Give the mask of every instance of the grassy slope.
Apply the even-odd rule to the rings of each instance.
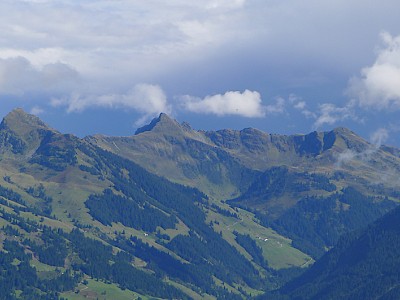
[[[99,177],[80,170],[76,167],[69,167],[63,172],[55,172],[36,165],[29,165],[22,173],[20,167],[28,166],[21,161],[4,159],[0,161],[0,185],[14,190],[22,195],[30,205],[39,201],[25,192],[27,188],[43,184],[47,194],[53,198],[52,209],[55,216],[58,220],[43,218],[43,223],[54,228],[62,228],[68,231],[74,227],[74,220],[79,220],[79,223],[93,225],[110,238],[115,238],[115,232],[126,232],[126,234],[136,236],[161,250],[169,252],[166,248],[156,243],[156,237],[152,235],[145,236],[143,232],[129,228],[118,223],[111,226],[105,226],[96,221],[88,214],[84,202],[90,194],[98,193],[113,184],[107,180],[99,180]],[[251,256],[235,241],[233,231],[235,230],[243,234],[249,234],[263,250],[264,255],[271,267],[277,269],[295,266],[306,266],[312,262],[310,257],[291,246],[291,241],[268,228],[262,226],[254,219],[254,215],[246,210],[238,209],[239,219],[226,217],[211,210],[207,210],[207,222],[213,221],[213,227],[216,232],[221,232],[223,237],[240,251],[247,259],[251,260]],[[364,186],[357,181],[361,178],[369,181],[376,180],[379,174],[373,173],[374,167],[387,165],[392,166],[398,163],[398,158],[384,152],[373,164],[365,164],[365,159],[354,160],[348,165],[337,165],[334,170],[330,168],[335,153],[331,153],[308,161],[302,159],[296,163],[300,166],[312,170],[312,164],[318,162],[318,170],[331,173],[338,170],[347,171],[351,170],[355,177],[352,183]],[[237,193],[237,188],[226,181],[219,185],[215,184],[201,174],[197,174],[201,189],[210,191],[210,202],[228,210],[235,212],[220,200]],[[172,238],[179,234],[188,234],[188,227],[181,222],[175,228],[160,232],[168,234]],[[78,161],[82,164],[91,165],[91,159],[78,151]],[[192,182],[180,173],[175,173],[178,182],[191,185]],[[173,164],[160,161],[163,166],[173,175]],[[30,213],[23,213],[24,217],[39,221],[41,218]],[[182,150],[179,157],[182,161],[191,160]],[[278,161],[281,154],[275,150],[274,161]],[[92,237],[98,236],[94,230],[86,233]],[[241,156],[243,160],[247,153],[236,153],[237,157]],[[345,147],[341,140],[336,147],[340,148]],[[143,166],[150,157],[139,161]],[[388,169],[381,169],[384,174],[391,174]],[[116,144],[115,148],[121,150],[123,144]],[[12,183],[6,181],[4,176],[10,176]],[[131,159],[135,161],[135,154],[131,154]],[[4,220],[0,220],[0,225],[5,224]],[[159,167],[154,165],[154,172]],[[338,187],[343,181],[338,181]],[[138,266],[142,265],[139,259]],[[104,145],[104,149],[110,146]]]
[[[49,218],[27,212],[21,212],[20,215],[25,218],[44,224],[53,228],[59,228],[68,231],[75,227],[75,221],[78,219],[80,224],[94,225],[100,232],[104,233],[110,238],[115,238],[115,232],[125,232],[127,236],[134,235],[160,250],[171,253],[175,257],[184,261],[156,242],[156,237],[151,234],[144,236],[145,233],[122,225],[113,223],[112,226],[106,226],[94,220],[87,212],[84,202],[91,193],[99,193],[111,184],[107,180],[99,181],[96,177],[81,171],[74,167],[69,167],[61,173],[55,175],[52,170],[48,170],[36,165],[30,165],[23,174],[13,167],[13,163],[8,161],[6,167],[0,167],[1,172],[0,185],[8,188],[22,195],[27,201],[29,205],[35,205],[41,201],[26,193],[26,188],[43,185],[47,195],[53,197],[52,208],[52,214],[56,219]],[[161,230],[172,238],[178,234],[186,235],[189,232],[187,226],[180,220],[175,229]],[[53,268],[36,261],[31,263],[38,269],[39,274],[46,276],[54,272]],[[81,293],[77,294],[69,292],[68,297],[74,299],[83,295],[96,295],[101,297],[101,291],[92,286],[88,286],[87,292],[92,291],[93,293]],[[114,289],[113,293],[107,291],[107,295],[120,295],[118,297],[122,297],[121,291],[114,285],[109,285],[108,289]],[[188,288],[175,282],[174,284],[185,292],[192,296],[196,294]],[[97,238],[98,234],[97,230],[89,230],[86,235],[93,238]],[[33,239],[35,234],[29,234],[20,229],[23,238]],[[139,259],[135,259],[138,268],[146,266]],[[13,213],[13,208],[3,207],[8,212]],[[2,226],[10,223],[1,219]],[[125,295],[135,295],[131,292],[125,292]],[[12,226],[17,229],[19,226]],[[6,175],[8,179],[5,180]]]
[[[194,140],[198,142],[203,142],[203,147],[215,148],[215,144],[202,133],[193,131],[184,131],[174,120],[164,120],[164,123],[150,132],[145,132],[135,136],[120,138],[97,136],[89,138],[91,142],[105,149],[127,158],[139,164],[150,171],[163,176],[174,182],[199,188],[210,196],[210,202],[229,210],[229,206],[222,203],[221,199],[228,199],[238,195],[238,188],[226,180],[216,184],[200,172],[194,174],[194,178],[186,176],[181,168],[183,163],[194,167],[197,163],[195,159],[187,148],[190,143],[186,140]],[[277,269],[295,266],[301,266],[310,259],[307,255],[292,247],[290,241],[282,237],[278,237],[279,243],[275,241],[276,233],[272,233],[273,231],[258,224],[249,213],[243,210],[238,210],[239,217],[245,219],[245,225],[241,225],[234,228],[239,232],[249,234],[256,239],[263,235],[270,239],[270,243],[260,243],[267,259],[272,267]],[[214,225],[215,231],[223,233],[223,237],[249,259],[251,258],[234,240],[232,231],[226,229],[226,225],[222,226]],[[208,221],[214,220],[221,224],[229,222],[224,216],[214,212],[209,212]],[[224,166],[222,163],[218,168],[223,170]],[[169,127],[173,127],[177,130],[171,131]],[[284,251],[280,248],[284,246]],[[171,138],[174,142],[170,143]]]
[[[145,296],[131,291],[126,289],[124,290],[113,284],[109,284],[99,281],[88,278],[87,280],[88,284],[79,284],[75,291],[66,292],[61,294],[61,298],[62,297],[69,300],[84,300],[89,298],[94,299],[105,300],[110,299],[127,300],[138,299],[138,297],[145,299],[151,299]]]
[[[161,250],[168,251],[165,248],[155,242],[155,238],[151,236],[145,238],[142,232],[117,224],[110,226],[106,226],[92,219],[87,210],[84,203],[90,194],[99,193],[112,184],[106,180],[98,180],[97,176],[94,176],[80,170],[76,167],[69,167],[64,172],[55,174],[55,172],[37,165],[24,164],[29,167],[22,172],[14,166],[19,164],[14,161],[10,160],[0,160],[0,185],[11,190],[21,195],[28,205],[36,205],[41,201],[33,197],[26,192],[26,188],[39,186],[41,184],[45,187],[46,195],[53,197],[52,206],[52,214],[56,219],[34,214],[30,212],[20,212],[20,216],[28,220],[32,220],[41,224],[55,228],[59,228],[68,232],[75,227],[75,221],[78,219],[80,224],[89,224],[94,226],[111,238],[115,237],[114,232],[121,232],[125,230],[127,234],[131,234],[145,240],[145,241]],[[111,298],[120,299],[132,299],[132,297],[140,296],[144,299],[148,298],[128,290],[123,291],[115,285],[92,281],[89,280],[89,284],[86,292],[77,294],[73,292],[64,294],[70,299],[86,299],[85,296],[91,296],[95,295],[103,300],[101,292],[106,291],[107,299]],[[30,264],[35,267],[40,274],[50,274],[55,268],[35,260]],[[187,234],[188,228],[180,221],[175,229],[170,229],[166,231],[172,237],[178,234]],[[35,239],[35,233],[29,234],[15,225],[11,226],[20,232],[22,238]],[[0,208],[9,213],[15,213],[13,209],[0,204]],[[87,231],[86,235],[92,238],[97,238],[97,234],[95,230],[93,233]],[[12,225],[7,221],[0,218],[0,226]],[[23,207],[24,206],[9,200],[10,204]],[[0,235],[0,250],[2,247],[2,239]]]
[[[354,187],[366,195],[382,195],[382,190],[367,187],[375,184],[383,186],[385,191],[391,190],[400,191],[395,183],[400,173],[400,159],[393,153],[375,147],[345,128],[339,128],[329,132],[312,133],[307,135],[284,136],[269,134],[253,129],[245,129],[241,131],[225,130],[214,132],[194,131],[163,115],[150,130],[130,137],[123,138],[98,136],[89,138],[89,141],[103,148],[134,161],[150,171],[165,177],[172,181],[198,188],[209,195],[213,204],[224,206],[220,200],[233,198],[238,195],[238,189],[226,180],[217,184],[208,178],[205,170],[199,169],[194,173],[185,173],[186,167],[195,168],[201,162],[212,158],[217,149],[225,152],[227,156],[247,168],[262,171],[273,166],[288,166],[292,171],[315,173],[327,176],[339,191],[348,186]],[[292,247],[290,241],[276,242],[266,235],[269,240],[259,239],[267,230],[246,216],[246,212],[240,210],[238,214],[241,219],[248,220],[247,225],[235,224],[236,231],[251,235],[262,248],[271,266],[277,268],[308,265],[312,262],[308,256]],[[271,216],[278,216],[297,203],[301,197],[312,196],[329,196],[332,192],[320,190],[311,190],[301,194],[285,193],[281,196],[272,198],[267,202],[262,199],[249,199],[248,208],[262,211],[273,210]],[[234,242],[233,234],[226,230],[228,222],[224,216],[211,212],[208,218],[225,225],[214,225],[215,230],[223,233],[223,237],[244,254],[244,250]],[[196,156],[196,147],[200,149],[209,149],[204,156]],[[337,173],[346,174],[344,178],[335,179]],[[399,201],[396,197],[388,197],[392,200]],[[215,164],[222,168],[221,161]],[[193,149],[190,145],[196,145]]]
[[[216,232],[222,232],[222,236],[237,249],[250,260],[253,258],[235,241],[235,236],[232,231],[236,231],[243,234],[247,234],[256,241],[258,245],[262,248],[264,256],[268,262],[270,267],[277,269],[286,268],[296,266],[302,266],[312,258],[291,246],[291,242],[292,241],[278,234],[271,229],[260,225],[255,219],[253,214],[245,210],[238,209],[238,213],[239,219],[223,216],[212,211],[209,211],[207,220],[208,222],[213,221],[213,227]]]

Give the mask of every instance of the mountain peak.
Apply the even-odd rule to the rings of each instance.
[[[335,134],[347,136],[355,136],[356,134],[352,131],[349,129],[345,127],[337,127],[332,130]]]
[[[152,131],[157,129],[163,131],[170,131],[171,129],[175,130],[180,127],[179,123],[175,120],[171,118],[165,113],[160,113],[159,117],[155,118],[148,124],[144,126],[137,129],[135,133],[135,135],[148,131]]]
[[[22,108],[17,108],[10,112],[2,121],[0,125],[0,145],[2,145],[4,149],[11,149],[15,153],[23,153],[37,148],[44,135],[50,132],[56,132],[42,121],[36,116],[26,113]]]
[[[369,148],[371,145],[364,139],[349,129],[344,127],[338,127],[333,130],[329,133],[328,134],[332,135],[336,141],[335,143],[341,150],[347,149],[358,152],[362,152]]]
[[[24,135],[29,132],[36,129],[42,129],[51,130],[51,128],[36,116],[31,114],[26,113],[22,108],[16,108],[9,113],[3,120],[0,125],[0,129],[7,128],[11,130],[15,133],[19,135]]]

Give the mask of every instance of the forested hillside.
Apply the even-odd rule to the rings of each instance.
[[[272,272],[267,267],[252,262],[251,255],[246,256],[214,229],[207,217],[207,210],[212,209],[225,214],[227,219],[236,219],[237,215],[209,202],[208,196],[195,189],[176,184],[152,174],[130,161],[69,135],[63,135],[49,128],[37,118],[18,110],[11,113],[2,123],[3,149],[1,164],[2,179],[0,183],[1,201],[2,249],[7,253],[1,266],[5,273],[15,274],[19,284],[4,280],[4,298],[48,298],[67,297],[69,292],[85,295],[82,291],[89,289],[93,279],[117,286],[120,292],[128,290],[139,295],[166,298],[190,298],[203,296],[230,299],[262,290],[275,282],[265,277]],[[23,120],[22,125],[14,120],[19,118]]]
[[[16,108],[0,124],[0,278],[0,299],[130,299],[134,298],[191,299],[244,299],[271,294],[275,297],[308,296],[319,297],[321,292],[307,269],[317,260],[311,270],[328,270],[317,276],[325,276],[333,295],[337,295],[338,278],[348,271],[328,271],[340,256],[346,247],[363,236],[362,230],[372,222],[394,209],[399,201],[400,190],[393,179],[400,174],[400,158],[394,148],[386,147],[377,148],[343,127],[329,132],[304,135],[284,136],[269,134],[253,129],[207,132],[192,130],[188,124],[180,124],[163,114],[132,136],[123,138],[96,136],[83,139],[54,130],[36,117]],[[374,253],[371,249],[371,265],[367,258],[356,268],[375,268]],[[391,253],[391,241],[382,240],[382,253]],[[307,272],[296,281],[292,281],[279,293],[272,293],[303,272]],[[394,276],[376,278],[385,286],[387,280],[394,282]],[[352,154],[351,159],[344,160],[343,152]]]
[[[364,230],[354,232],[341,237],[335,248],[326,254],[301,276],[291,282],[281,289],[282,299],[400,299],[400,274],[399,270],[400,264],[400,208],[396,209],[375,222]]]

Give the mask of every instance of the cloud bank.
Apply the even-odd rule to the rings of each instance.
[[[371,134],[370,139],[371,143],[375,145],[378,149],[384,142],[386,142],[389,137],[389,131],[385,128],[379,128]]]
[[[62,63],[52,63],[37,67],[33,65],[24,57],[16,57],[14,58],[0,59],[0,94],[18,95],[23,96],[28,93],[36,92],[45,93],[56,93],[69,92],[71,89],[76,88],[79,78],[79,74],[74,69],[67,65]]]
[[[398,0],[387,0],[384,4],[368,3],[362,0],[346,1],[329,1],[217,0],[191,1],[176,0],[126,1],[92,0],[5,0],[0,2],[0,98],[3,107],[2,113],[17,101],[40,113],[51,108],[49,104],[60,107],[70,112],[82,112],[92,107],[127,110],[142,118],[161,112],[195,112],[211,115],[229,115],[256,118],[294,112],[301,118],[300,131],[308,130],[311,126],[320,127],[355,118],[355,106],[338,104],[340,90],[336,83],[346,81],[350,74],[357,74],[362,67],[366,66],[350,85],[353,97],[362,108],[379,108],[386,109],[400,107],[399,76],[399,37],[382,33],[383,45],[375,57],[370,50],[377,42],[377,37],[382,29],[398,34],[399,23],[398,18],[399,4]],[[277,130],[289,126],[287,120],[272,117],[265,121],[255,120],[253,124],[280,123]],[[204,98],[189,96],[179,104],[168,100],[177,95],[208,95],[212,91],[222,91]],[[334,89],[336,100],[318,106],[325,93]],[[278,98],[273,96],[292,93],[300,94],[308,100]]]
[[[350,81],[349,91],[350,95],[357,99],[361,107],[370,107],[378,109],[400,109],[400,36],[394,37],[385,32],[380,35],[384,43],[385,47],[379,51],[376,61],[371,66],[363,68],[360,77],[354,78]]]
[[[163,1],[108,1],[104,0],[88,1],[37,1],[0,1],[0,24],[3,29],[0,35],[0,58],[8,58],[23,57],[35,66],[60,62],[70,66],[85,76],[101,78],[111,84],[110,78],[119,74],[123,76],[130,75],[140,81],[175,67],[199,60],[199,57],[206,58],[222,46],[235,40],[239,41],[246,37],[249,28],[242,28],[245,20],[249,15],[245,11],[246,0],[227,1],[223,0],[207,0],[199,2],[187,2],[179,0]]]
[[[67,98],[52,98],[51,105],[55,107],[62,106],[67,107],[67,112],[81,112],[87,109],[99,107],[117,109],[127,109],[134,110],[142,114],[142,116],[136,123],[137,125],[141,125],[153,116],[162,112],[171,113],[171,106],[167,103],[167,98],[163,90],[158,85],[144,84],[139,84],[135,86],[125,94],[109,94],[94,96],[81,96],[78,94],[74,94]]]
[[[341,107],[336,105],[332,103],[325,103],[320,105],[318,111],[315,115],[316,120],[314,123],[314,127],[317,129],[321,127],[326,124],[327,125],[333,125],[338,122],[349,119],[356,121],[359,120],[354,109],[356,105],[355,101],[349,101],[345,106]]]

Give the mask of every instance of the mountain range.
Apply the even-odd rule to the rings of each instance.
[[[338,257],[347,253],[357,256],[356,246],[381,227],[371,224],[393,210],[399,201],[400,150],[392,147],[371,144],[346,128],[337,128],[331,131],[289,136],[265,133],[256,129],[205,131],[193,130],[188,123],[179,123],[164,113],[130,137],[89,136],[82,139],[70,134],[62,134],[21,109],[14,109],[0,123],[0,249],[5,254],[0,265],[1,299],[83,299],[87,298],[110,299],[155,298],[204,299],[240,299],[268,295],[272,297],[299,297],[321,299],[321,280],[334,291],[338,285],[335,276],[346,278]],[[378,253],[371,250],[367,261],[346,268],[363,268]]]

